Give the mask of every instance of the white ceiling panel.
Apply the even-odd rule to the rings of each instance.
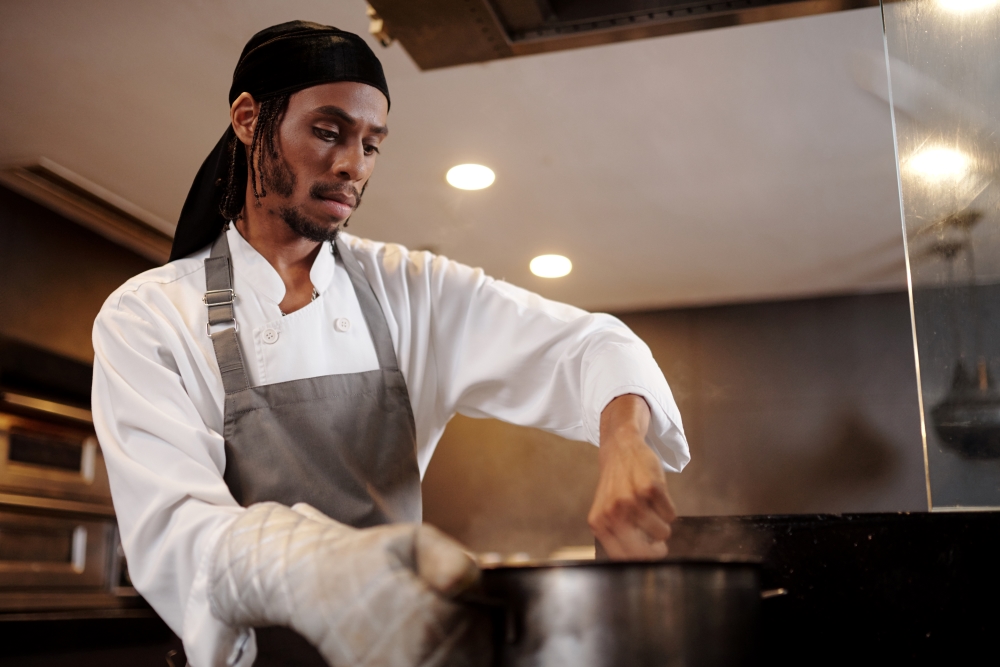
[[[427,247],[548,296],[591,309],[622,310],[902,288],[905,284],[894,154],[888,107],[856,84],[850,71],[859,54],[882,53],[881,18],[876,8],[658,38],[421,73],[397,44],[385,49],[372,42],[386,69],[393,101],[389,121],[392,132],[350,231],[371,238]],[[192,177],[228,122],[226,97],[233,67],[248,36],[266,25],[301,17],[362,33],[366,30],[365,5],[359,1],[212,2],[6,0],[0,7],[0,155],[6,163],[45,156],[166,220],[176,220]],[[498,179],[490,189],[474,192],[454,190],[443,181],[449,166],[474,161],[494,168]],[[570,256],[575,270],[565,278],[545,281],[528,273],[528,261],[543,252]]]

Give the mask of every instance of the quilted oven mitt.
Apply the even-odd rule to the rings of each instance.
[[[288,626],[310,641],[332,667],[364,666],[397,667],[468,666],[484,664],[489,661],[488,634],[481,618],[453,599],[477,581],[479,569],[459,544],[429,525],[399,524],[357,529],[341,524],[303,503],[291,507],[269,502],[250,506],[219,539],[212,562],[210,601],[213,614],[232,627]]]

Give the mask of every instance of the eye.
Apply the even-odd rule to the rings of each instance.
[[[314,133],[316,136],[324,141],[331,142],[335,141],[339,136],[337,132],[330,130],[322,128],[313,128]]]
[[[379,148],[374,145],[365,145],[364,148],[365,155],[369,156],[375,154],[379,154],[380,152]]]

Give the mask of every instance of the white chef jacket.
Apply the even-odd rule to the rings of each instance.
[[[204,262],[209,249],[138,275],[109,296],[95,322],[93,406],[95,425],[106,461],[121,538],[134,586],[182,639],[192,666],[222,665],[243,644],[242,665],[251,663],[255,652],[251,633],[225,626],[211,614],[208,599],[208,562],[218,537],[241,511],[224,481],[225,460],[223,434],[224,389],[207,327]],[[625,394],[640,394],[650,406],[652,418],[647,439],[668,470],[681,471],[690,456],[673,395],[646,345],[618,319],[553,302],[447,258],[345,235],[382,307],[413,408],[421,476],[449,419],[457,412],[474,417],[490,417],[598,444],[600,413],[613,398]],[[320,297],[305,307],[284,317],[278,309],[286,291],[278,273],[232,226],[227,233],[232,255],[238,336],[251,386],[378,369],[375,351],[347,271],[325,243],[309,274]]]

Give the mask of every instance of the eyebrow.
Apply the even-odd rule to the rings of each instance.
[[[353,127],[357,125],[358,119],[350,115],[342,108],[332,105],[326,105],[314,109],[314,113],[325,116],[330,116],[338,118],[347,124]],[[369,133],[385,137],[389,131],[387,127],[383,126],[375,126],[369,129]]]

